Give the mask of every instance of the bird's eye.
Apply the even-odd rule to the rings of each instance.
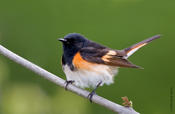
[[[70,39],[72,38],[68,39],[67,38],[67,42],[72,43],[74,42],[74,39]]]

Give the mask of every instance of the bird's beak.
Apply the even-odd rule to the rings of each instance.
[[[58,38],[58,40],[62,42],[65,42],[68,41],[63,38]]]

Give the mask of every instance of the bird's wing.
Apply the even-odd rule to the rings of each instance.
[[[137,68],[141,68],[133,64],[126,59],[124,58],[125,54],[125,52],[123,51],[118,50],[114,50],[107,48],[101,49],[90,47],[85,47],[80,50],[80,54],[83,59],[89,62],[94,63],[107,65],[119,67],[124,67]]]

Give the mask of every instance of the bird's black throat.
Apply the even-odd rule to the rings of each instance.
[[[63,51],[62,62],[63,65],[68,65],[72,71],[73,69],[74,71],[74,67],[72,63],[73,58],[75,55],[81,48],[78,47],[73,45],[67,45],[63,44],[63,49],[64,53]]]

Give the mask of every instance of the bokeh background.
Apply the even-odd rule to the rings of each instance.
[[[175,98],[170,102],[170,96],[175,95],[175,72],[174,68],[175,60],[174,46],[175,38],[175,0],[29,0],[0,0],[0,43],[7,48],[49,71],[65,79],[64,74],[61,69],[60,60],[62,52],[62,47],[61,43],[57,41],[57,38],[62,37],[67,34],[75,32],[83,34],[90,39],[113,48],[120,49],[125,48],[148,37],[158,34],[162,34],[162,38],[157,40],[146,46],[140,50],[130,58],[132,62],[145,68],[144,70],[121,68],[117,77],[115,77],[115,83],[109,86],[104,86],[98,89],[97,93],[102,96],[117,103],[122,104],[121,96],[127,96],[132,100],[134,108],[139,112],[143,114],[168,114],[172,113],[171,108],[175,111]],[[28,70],[0,55],[0,114],[95,114],[99,113],[104,114],[114,114],[110,110],[93,103],[92,104],[87,100],[63,89],[48,81]],[[170,95],[170,89],[171,87],[174,93]],[[170,106],[171,102],[174,105]]]

